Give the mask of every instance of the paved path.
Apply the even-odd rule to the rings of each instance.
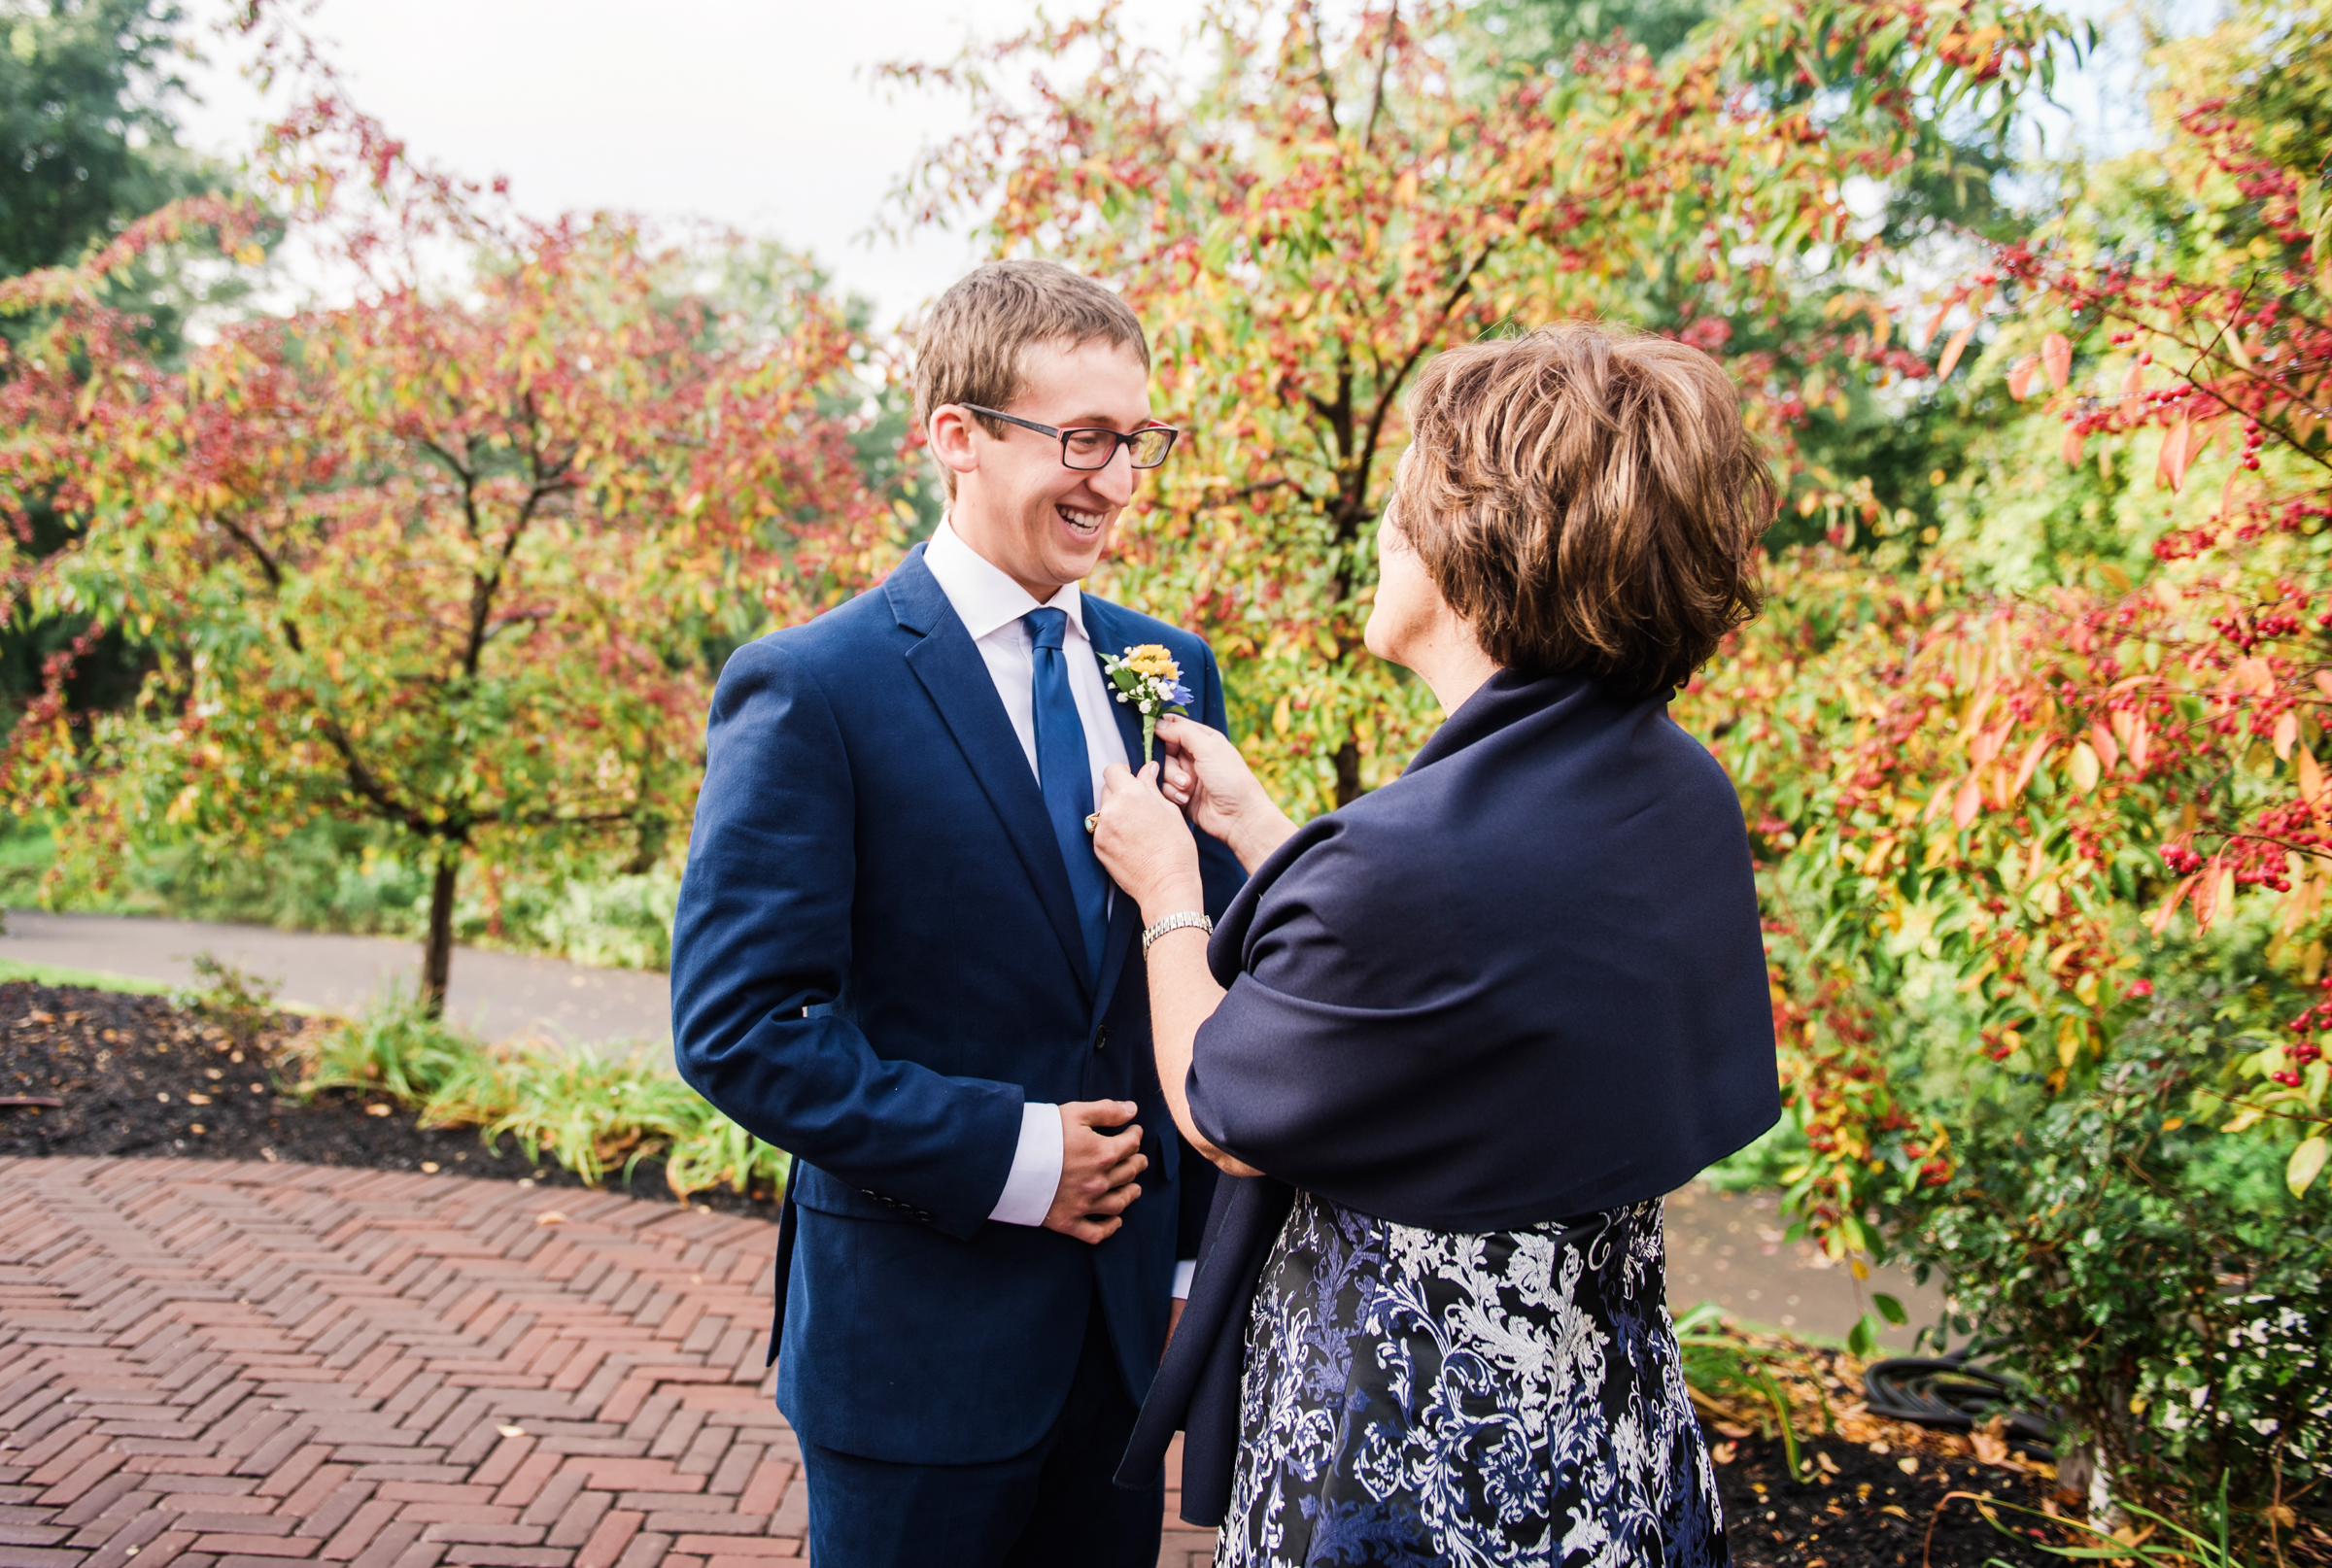
[[[359,1012],[395,980],[416,984],[420,967],[420,945],[387,938],[293,932],[246,925],[9,909],[0,942],[0,958],[184,985],[192,983],[191,957],[203,950],[280,984],[286,1001],[345,1013]],[[626,1040],[658,1042],[669,1040],[669,981],[663,973],[601,969],[542,957],[459,947],[453,961],[447,1011],[490,1040],[538,1028],[571,1042]]]
[[[1893,1266],[1872,1270],[1868,1281],[1857,1282],[1846,1264],[1830,1259],[1809,1243],[1785,1241],[1787,1226],[1774,1194],[1723,1194],[1696,1184],[1669,1196],[1664,1216],[1668,1243],[1668,1297],[1678,1311],[1707,1299],[1744,1322],[1842,1341],[1869,1307],[1871,1293],[1893,1294],[1908,1310],[1908,1324],[1882,1332],[1881,1345],[1899,1353],[1910,1350],[1918,1328],[1939,1322],[1945,1299],[1939,1282],[1917,1285],[1908,1271]]]
[[[797,1443],[772,1404],[773,1375],[763,1368],[773,1226],[666,1204],[496,1181],[254,1162],[0,1159],[0,1564],[17,1568],[285,1568],[287,1559],[358,1568],[430,1568],[447,1563],[546,1568],[755,1568],[801,1553],[806,1521]],[[1170,1489],[1161,1568],[1206,1568],[1212,1534],[1181,1526]],[[1763,1257],[1755,1210],[1718,1207],[1706,1224]]]
[[[470,1179],[257,1163],[0,1159],[0,1565],[26,1568],[286,1568],[289,1560],[364,1568],[430,1568],[443,1563],[560,1568],[757,1568],[801,1554],[806,1520],[798,1445],[772,1404],[773,1374],[763,1371],[774,1227],[666,1204]],[[1211,1559],[1211,1532],[1169,1529],[1160,1568],[1200,1568]]]

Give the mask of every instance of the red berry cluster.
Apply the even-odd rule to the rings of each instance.
[[[2257,470],[2261,465],[2259,454],[2265,443],[2265,432],[2257,420],[2246,420],[2244,427],[2244,445],[2240,464],[2246,470]]]
[[[2285,1087],[2298,1088],[2302,1082],[2301,1071],[2323,1056],[2322,1045],[2308,1036],[2332,1031],[2332,976],[2327,976],[2317,985],[2324,998],[2288,1022],[2287,1028],[2297,1038],[2282,1048],[2291,1067],[2269,1074],[2271,1080]]]
[[[2286,612],[2278,611],[2255,616],[2239,612],[2211,618],[2210,625],[2224,639],[2235,644],[2245,655],[2253,652],[2262,641],[2275,637],[2294,635],[2302,630],[2302,624],[2297,617]]]

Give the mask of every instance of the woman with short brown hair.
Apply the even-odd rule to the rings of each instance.
[[[1665,715],[1667,697],[1756,606],[1755,562],[1775,495],[1723,372],[1696,350],[1594,324],[1571,324],[1446,353],[1424,372],[1413,401],[1414,438],[1379,533],[1381,579],[1365,636],[1372,651],[1418,673],[1450,717],[1398,780],[1298,830],[1270,802],[1225,736],[1183,719],[1165,721],[1162,792],[1114,768],[1098,817],[1096,851],[1144,918],[1158,1075],[1184,1137],[1224,1170],[1195,1284],[1119,1478],[1148,1484],[1177,1425],[1184,1427],[1183,1517],[1220,1525],[1219,1568],[1324,1562],[1649,1564],[1695,1568],[1726,1561],[1717,1497],[1663,1302],[1661,1197],[1770,1126],[1779,1108],[1766,972],[1742,813],[1722,768]],[[1208,945],[1186,817],[1236,851],[1252,877]]]

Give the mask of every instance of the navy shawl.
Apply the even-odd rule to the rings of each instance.
[[[1398,1224],[1477,1233],[1574,1218],[1665,1194],[1773,1125],[1780,1108],[1767,977],[1741,806],[1720,765],[1666,716],[1665,695],[1628,700],[1579,673],[1536,678],[1501,670],[1454,714],[1396,781],[1302,828],[1258,869],[1227,912],[1210,946],[1210,966],[1227,995],[1197,1036],[1188,1085],[1193,1121],[1212,1142],[1267,1176],[1219,1183],[1191,1297],[1136,1429],[1119,1479],[1138,1485],[1154,1478],[1175,1428],[1186,1427],[1183,1517],[1201,1525],[1220,1522],[1237,1445],[1241,1349],[1255,1280],[1298,1188]]]

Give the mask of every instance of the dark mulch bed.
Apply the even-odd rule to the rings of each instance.
[[[426,1129],[385,1095],[328,1089],[304,1102],[289,1094],[298,1075],[291,1045],[318,1022],[288,1013],[272,1014],[250,1049],[238,1049],[224,1028],[161,997],[11,981],[0,983],[0,1097],[58,1099],[58,1108],[0,1107],[0,1156],[198,1157],[420,1171],[580,1188],[581,1178],[547,1160],[535,1165],[506,1137],[491,1150],[474,1128]],[[673,1202],[661,1160],[642,1160],[626,1185],[619,1175],[610,1185],[634,1197]],[[775,1219],[778,1206],[727,1191],[693,1194],[691,1205]]]
[[[1862,1443],[1839,1438],[1808,1437],[1800,1450],[1814,1474],[1806,1482],[1790,1481],[1782,1443],[1754,1437],[1727,1441],[1712,1433],[1715,1453],[1732,1457],[1717,1468],[1732,1562],[1740,1568],[1976,1568],[1994,1560],[2019,1565],[2064,1564],[2065,1560],[2010,1537],[1984,1520],[1965,1492],[2038,1510],[2054,1483],[2038,1473],[1981,1465],[1964,1451],[1961,1440],[1899,1427],[1895,1442]],[[2011,1530],[2044,1522],[2003,1510],[1997,1517]],[[2064,1533],[2049,1538],[2066,1545]]]

